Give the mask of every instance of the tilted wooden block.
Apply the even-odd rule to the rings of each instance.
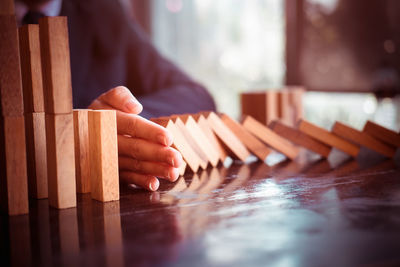
[[[44,103],[41,58],[40,50],[39,29],[39,25],[24,25],[19,30],[19,39],[21,59],[22,82],[23,86],[24,108],[26,113],[39,112],[45,112]]]
[[[326,130],[307,121],[303,119],[298,122],[298,128],[299,130],[316,139],[323,143],[336,148],[354,157],[358,155],[360,149],[358,146],[351,143],[337,136]]]
[[[41,52],[43,72],[43,78],[45,101],[45,107],[46,113],[55,114],[63,114],[72,113],[72,94],[71,75],[69,45],[67,21],[67,17],[44,17],[39,20]]]
[[[269,124],[270,128],[280,136],[290,141],[295,144],[305,148],[318,154],[325,158],[328,157],[331,151],[331,147],[319,141],[296,129],[286,125],[278,121],[274,121]]]
[[[0,116],[0,181],[0,204],[2,209],[10,215],[18,215],[28,213],[28,190],[27,179],[26,156],[25,131],[24,116],[14,117],[4,117]]]
[[[90,159],[90,164],[91,170],[90,174],[91,178],[90,184],[91,188],[91,195],[93,199],[104,202],[118,200],[120,196],[119,191],[118,155],[117,133],[116,114],[115,110],[103,110],[99,111],[89,111],[89,125]]]
[[[200,164],[200,158],[189,144],[186,139],[177,127],[172,120],[168,119],[153,118],[152,121],[164,127],[172,134],[173,138],[173,142],[172,147],[176,148],[182,155],[183,158],[191,170],[195,173],[198,171]]]
[[[241,99],[242,115],[244,116],[246,115],[251,116],[260,122],[266,125],[271,121],[278,118],[278,95],[277,91],[269,90],[268,91],[256,92],[247,92],[241,94]]]
[[[223,143],[227,147],[232,151],[234,155],[244,162],[247,162],[251,154],[244,145],[239,139],[224,123],[214,112],[204,113],[204,114],[210,126],[213,130],[216,135]]]
[[[285,139],[278,135],[270,129],[265,126],[250,116],[246,116],[243,120],[242,124],[246,129],[265,143],[286,156],[291,159],[295,159],[299,153],[299,149],[293,145]]]
[[[394,131],[386,128],[371,121],[367,121],[362,131],[384,142],[393,146],[400,147],[400,135]]]
[[[20,63],[19,46],[18,33],[16,19],[14,15],[0,15],[0,94],[3,117],[12,116],[16,117],[24,115],[23,97],[21,75]]]
[[[76,188],[78,193],[90,193],[90,168],[89,145],[89,135],[88,118],[88,114],[89,110],[79,109],[81,110],[73,110],[74,124],[74,131],[75,153],[76,181]]]
[[[220,117],[225,124],[241,141],[249,150],[251,152],[258,157],[261,161],[265,161],[268,155],[270,154],[271,150],[255,137],[244,128],[241,124],[237,122],[227,115],[223,113]]]
[[[27,157],[28,179],[29,196],[31,197],[40,199],[48,197],[48,173],[46,143],[45,112],[39,113],[29,113],[25,115]]]
[[[73,113],[68,114],[46,114],[46,128],[47,150],[48,178],[48,192],[49,204],[53,207],[60,209],[68,208],[76,206],[76,193],[75,170],[74,136],[73,119]]]
[[[396,151],[394,148],[381,142],[374,138],[364,132],[359,131],[351,127],[340,122],[336,122],[333,127],[332,132],[337,135],[354,143],[364,146],[381,154],[387,157],[392,157],[395,155]]]
[[[283,89],[277,92],[278,96],[278,117],[285,123],[289,125],[293,125],[294,124],[293,119],[293,111],[292,107],[290,103],[290,97],[289,92],[287,89]]]

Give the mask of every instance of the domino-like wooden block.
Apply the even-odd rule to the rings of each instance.
[[[270,128],[279,135],[284,138],[295,144],[305,148],[318,154],[326,158],[328,157],[331,151],[331,147],[323,143],[292,127],[288,126],[281,122],[277,121],[274,121],[269,124]]]
[[[299,120],[303,118],[304,112],[303,103],[303,99],[305,90],[303,87],[299,86],[289,86],[288,88],[287,86],[289,93],[289,100],[291,107],[292,105],[293,113],[293,119],[295,125]]]
[[[19,39],[21,59],[21,66],[23,90],[25,113],[40,112],[45,112],[44,103],[43,88],[42,71],[40,47],[39,32],[39,25],[24,25],[19,30]]]
[[[371,121],[367,121],[362,131],[388,144],[393,146],[400,147],[400,134],[399,134],[392,130],[386,128]]]
[[[164,127],[172,134],[173,138],[173,142],[172,147],[176,148],[182,155],[183,158],[191,170],[195,173],[198,171],[200,164],[200,159],[199,157],[188,142],[176,125],[175,125],[173,121],[167,118],[162,119],[160,118],[154,118],[150,120]]]
[[[360,149],[358,146],[351,143],[341,138],[322,128],[307,121],[303,119],[298,122],[298,129],[303,132],[317,140],[328,145],[336,148],[354,157],[358,155]]]
[[[48,165],[48,192],[49,204],[53,207],[60,209],[68,208],[76,206],[76,193],[75,170],[74,136],[73,119],[73,113],[68,114],[46,114],[47,163]]]
[[[88,118],[88,114],[89,110],[79,109],[81,110],[73,110],[74,124],[74,130],[75,152],[76,180],[76,189],[78,193],[90,193],[90,168],[89,145],[89,137]]]
[[[45,112],[39,113],[28,113],[25,115],[26,135],[27,158],[28,180],[29,197],[40,199],[48,197],[48,182],[46,144]]]
[[[299,153],[299,149],[293,145],[285,139],[274,132],[250,116],[246,116],[243,121],[242,124],[246,129],[262,141],[291,159],[295,159]]]
[[[63,114],[72,113],[72,94],[71,75],[69,45],[67,21],[67,17],[44,17],[39,20],[39,27],[43,73],[43,78],[45,101],[45,112],[51,114]]]
[[[18,33],[15,15],[0,15],[0,90],[2,113],[3,117],[11,116],[16,117],[24,114],[23,98],[20,63],[19,46]]]
[[[293,125],[293,112],[292,107],[290,103],[290,98],[289,91],[285,89],[283,89],[277,92],[278,96],[278,117],[285,123],[289,125]]]
[[[276,91],[268,90],[269,91],[257,92],[247,92],[241,94],[241,100],[242,116],[246,115],[254,117],[255,119],[264,124],[267,125],[269,122],[278,118],[278,94]]]
[[[385,156],[390,158],[394,156],[396,152],[394,148],[381,142],[369,135],[364,132],[362,132],[340,122],[336,122],[333,127],[332,130],[333,133],[356,144],[364,146],[381,154]]]
[[[0,173],[0,204],[2,209],[10,215],[18,215],[28,213],[28,191],[27,178],[26,155],[25,130],[24,116],[12,117],[4,117],[0,116],[0,162],[1,166]]]
[[[90,177],[91,195],[93,199],[104,202],[119,200],[119,184],[118,161],[117,127],[116,120],[116,112],[113,110],[102,110],[100,111],[89,111],[89,128],[90,160]]]
[[[220,117],[225,124],[241,141],[249,150],[251,152],[258,157],[261,161],[265,161],[267,157],[271,152],[271,150],[255,137],[244,128],[241,124],[237,122],[227,115],[223,113]]]

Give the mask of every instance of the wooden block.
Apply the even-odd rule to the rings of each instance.
[[[244,128],[241,124],[237,122],[227,115],[223,113],[220,117],[225,124],[240,140],[249,150],[251,152],[255,154],[261,161],[265,161],[267,157],[271,152],[271,150],[255,137]]]
[[[47,150],[48,178],[48,192],[49,204],[53,207],[60,209],[68,208],[76,206],[76,193],[75,170],[74,136],[73,119],[73,113],[68,114],[46,114],[46,128]]]
[[[44,112],[40,113],[29,113],[25,115],[26,137],[28,179],[29,196],[35,198],[40,199],[48,197],[48,181],[47,164],[46,137],[45,114]]]
[[[113,110],[103,110],[99,111],[89,111],[89,128],[90,160],[90,165],[91,169],[90,173],[91,179],[90,183],[91,189],[91,194],[92,198],[103,202],[119,200],[119,184],[118,161],[117,127],[116,120],[116,112]]]
[[[351,127],[340,122],[336,122],[333,127],[332,132],[337,135],[354,143],[364,146],[381,154],[387,157],[394,157],[396,150],[392,147],[383,143],[372,137],[364,132],[359,131]]]
[[[260,122],[266,125],[271,121],[278,118],[278,95],[276,91],[268,90],[269,91],[257,92],[247,92],[241,94],[241,100],[242,114],[243,116],[247,115],[253,117]]]
[[[2,112],[4,117],[11,116],[22,116],[24,112],[22,87],[20,63],[19,46],[18,33],[15,15],[1,15],[0,18],[0,88]]]
[[[69,46],[67,20],[67,17],[44,17],[39,20],[41,52],[43,72],[43,78],[45,102],[45,107],[46,113],[55,114],[63,114],[72,113],[72,94],[71,75]]]
[[[336,148],[354,157],[358,155],[360,148],[357,146],[337,136],[326,130],[307,121],[303,119],[299,121],[298,129],[303,132],[317,140],[328,145]]]
[[[394,131],[386,128],[371,121],[367,121],[362,131],[384,142],[393,146],[400,147],[400,135]]]
[[[206,118],[209,124],[218,138],[222,141],[224,145],[232,151],[234,155],[244,162],[247,162],[250,156],[250,153],[244,145],[239,139],[224,123],[214,112],[210,112]]]
[[[13,15],[15,14],[14,5],[14,0],[1,0],[0,3],[0,15]]]
[[[172,147],[176,148],[182,155],[183,158],[192,171],[195,173],[198,171],[200,164],[200,158],[189,144],[188,142],[181,132],[177,127],[172,120],[168,119],[160,119],[154,118],[150,120],[164,127],[172,134],[173,138],[173,142]]]
[[[76,189],[78,193],[90,193],[90,168],[89,145],[89,137],[88,118],[88,114],[89,110],[79,109],[81,110],[73,110],[74,124],[74,130],[75,152],[76,180]]]
[[[39,112],[45,112],[43,91],[42,70],[40,49],[39,30],[39,25],[24,25],[19,30],[19,39],[21,59],[21,66],[23,90],[24,102],[24,108],[26,113]]]
[[[250,116],[246,116],[241,124],[254,135],[267,144],[276,150],[280,152],[292,160],[296,158],[299,153],[299,149],[294,146],[286,140]]]
[[[293,113],[293,117],[294,125],[301,119],[302,119],[304,115],[303,100],[305,90],[303,87],[299,86],[290,86],[288,87],[289,95],[289,100],[291,107],[292,105]]]
[[[10,215],[18,215],[28,213],[28,190],[27,179],[26,156],[25,131],[25,124],[23,116],[15,117],[4,117],[0,116],[0,161],[1,167],[0,172],[0,204],[2,209]]]
[[[289,91],[285,89],[281,89],[283,90],[278,91],[278,117],[285,123],[289,125],[294,125],[293,118],[293,112],[291,104],[290,105]]]
[[[280,136],[284,138],[297,145],[301,146],[322,156],[323,157],[327,158],[331,151],[331,147],[315,139],[296,129],[286,125],[278,121],[274,121],[270,123],[269,127]]]

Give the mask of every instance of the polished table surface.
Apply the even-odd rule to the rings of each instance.
[[[262,163],[254,163],[247,165],[234,164],[228,168],[209,169],[198,174],[186,175],[175,183],[162,183],[160,190],[152,193],[123,185],[120,201],[105,204],[92,200],[88,194],[78,195],[78,208],[57,211],[48,207],[48,200],[31,200],[31,211],[29,215],[13,217],[1,216],[0,225],[1,241],[0,245],[2,262],[15,266],[33,265],[42,266],[52,265],[61,266],[149,266],[332,266],[400,266],[400,171],[397,161],[387,160],[365,152],[365,156],[352,160],[339,153],[326,160],[305,156],[295,161],[282,162],[270,167]]]

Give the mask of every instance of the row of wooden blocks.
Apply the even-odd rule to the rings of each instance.
[[[360,131],[340,122],[335,122],[331,132],[303,119],[298,120],[297,127],[290,126],[279,120],[273,121],[267,126],[250,116],[245,116],[240,123],[225,114],[217,114],[213,112],[201,112],[196,114],[175,115],[167,117],[155,118],[151,120],[168,129],[174,136],[173,146],[180,151],[189,169],[194,172],[207,168],[208,164],[215,166],[220,162],[226,162],[231,156],[244,162],[248,162],[252,154],[262,161],[267,163],[270,153],[274,150],[283,154],[289,159],[294,160],[298,155],[301,147],[313,152],[325,158],[331,153],[333,147],[356,158],[360,151],[360,146],[366,147],[388,158],[394,157],[396,150],[400,145],[400,134],[369,121],[365,125],[364,130]],[[186,164],[181,170],[181,174],[185,173]]]

